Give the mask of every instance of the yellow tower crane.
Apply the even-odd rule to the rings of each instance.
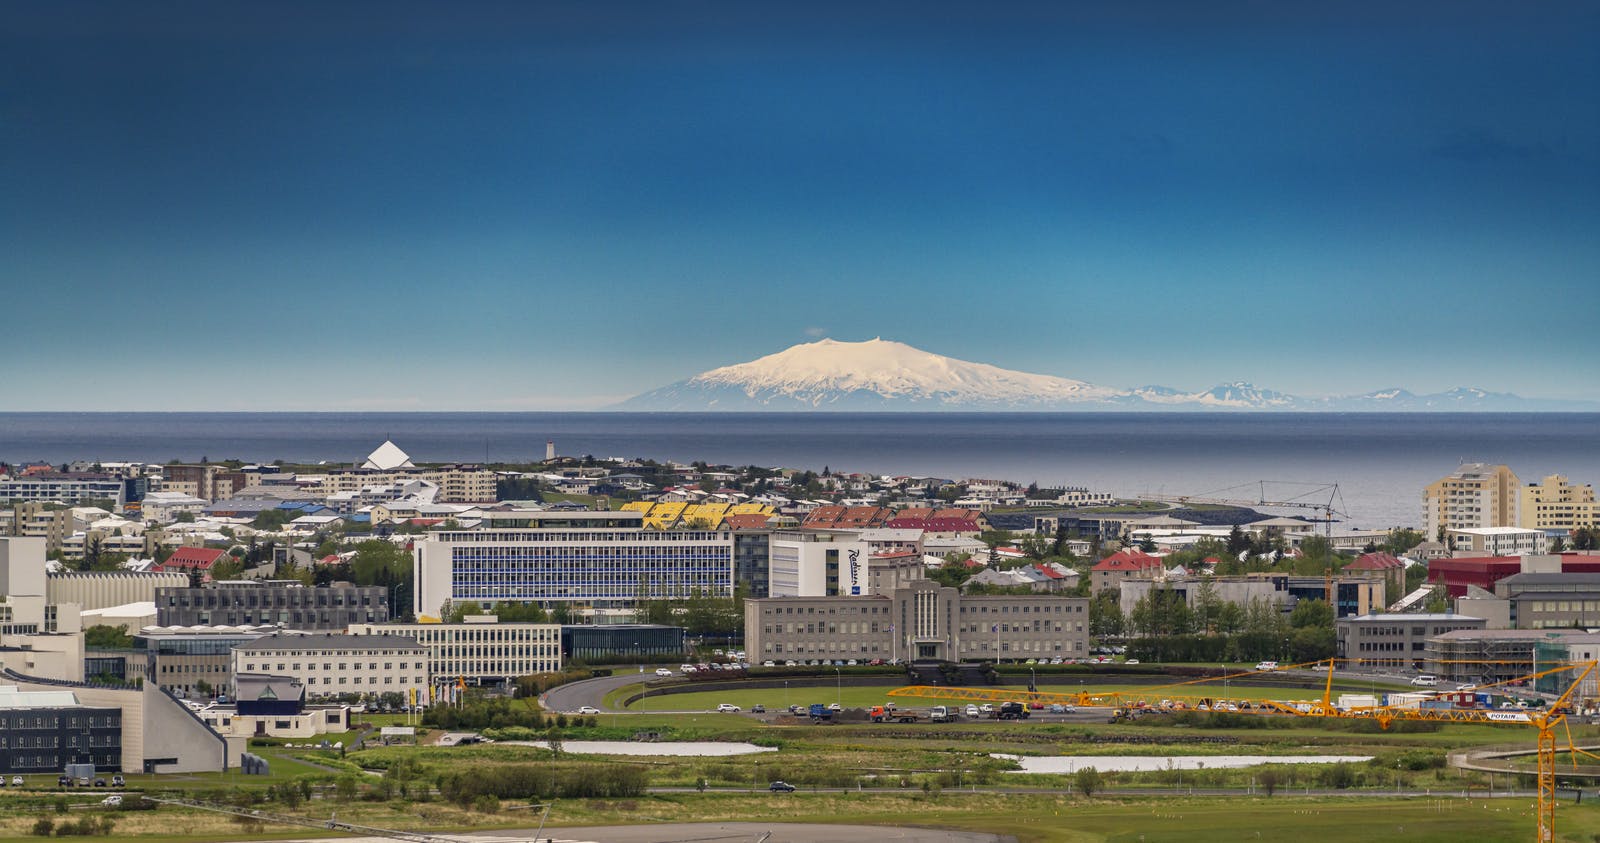
[[[1579,670],[1579,674],[1555,701],[1541,709],[1508,711],[1478,708],[1440,708],[1406,705],[1338,707],[1332,697],[1334,660],[1282,666],[1278,670],[1327,665],[1327,676],[1320,700],[1275,700],[1190,692],[1190,686],[1243,677],[1258,676],[1272,671],[1249,671],[1148,688],[1137,692],[1115,691],[1044,692],[938,686],[909,686],[888,691],[888,696],[983,702],[1068,703],[1083,706],[1109,706],[1118,711],[1221,710],[1238,713],[1335,718],[1374,718],[1384,730],[1396,720],[1478,723],[1500,726],[1530,726],[1537,730],[1537,820],[1536,843],[1555,843],[1555,798],[1556,728],[1564,729],[1575,768],[1578,754],[1600,760],[1600,756],[1573,746],[1567,716],[1578,689],[1600,664],[1594,661],[1566,664],[1500,682],[1475,686],[1475,691]],[[1435,698],[1446,692],[1427,692]]]

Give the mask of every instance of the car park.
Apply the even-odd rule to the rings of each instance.
[[[797,789],[795,786],[786,782],[781,781],[773,781],[769,786],[770,792],[793,792]]]
[[[581,715],[596,715],[601,713],[598,708],[591,706],[583,706],[578,709],[577,713]]]
[[[742,710],[739,706],[727,703],[722,703],[717,705],[716,710],[719,713],[736,713]]]

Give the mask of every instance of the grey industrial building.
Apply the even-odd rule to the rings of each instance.
[[[344,630],[353,623],[386,623],[390,618],[389,590],[382,586],[356,586],[346,583],[320,587],[307,587],[297,581],[228,581],[205,587],[166,587],[156,589],[157,624],[161,626],[259,625],[276,624],[299,630]]]

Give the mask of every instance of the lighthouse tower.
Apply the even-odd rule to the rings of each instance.
[[[556,454],[555,446],[553,440],[548,440],[546,444],[545,455],[545,461],[550,461],[555,460]]]

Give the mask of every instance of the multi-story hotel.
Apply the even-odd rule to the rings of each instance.
[[[1517,526],[1519,522],[1518,509],[1520,491],[1518,479],[1508,466],[1477,463],[1460,465],[1455,472],[1425,487],[1423,495],[1426,536],[1430,539],[1440,538],[1444,530]]]
[[[667,599],[697,593],[731,598],[734,591],[734,542],[732,530],[646,530],[641,512],[553,512],[511,511],[485,513],[478,531],[437,531],[415,545],[415,610],[418,615],[441,614],[446,603],[475,602],[485,607],[503,601],[554,606],[563,604],[577,610],[631,609],[639,599]]]

